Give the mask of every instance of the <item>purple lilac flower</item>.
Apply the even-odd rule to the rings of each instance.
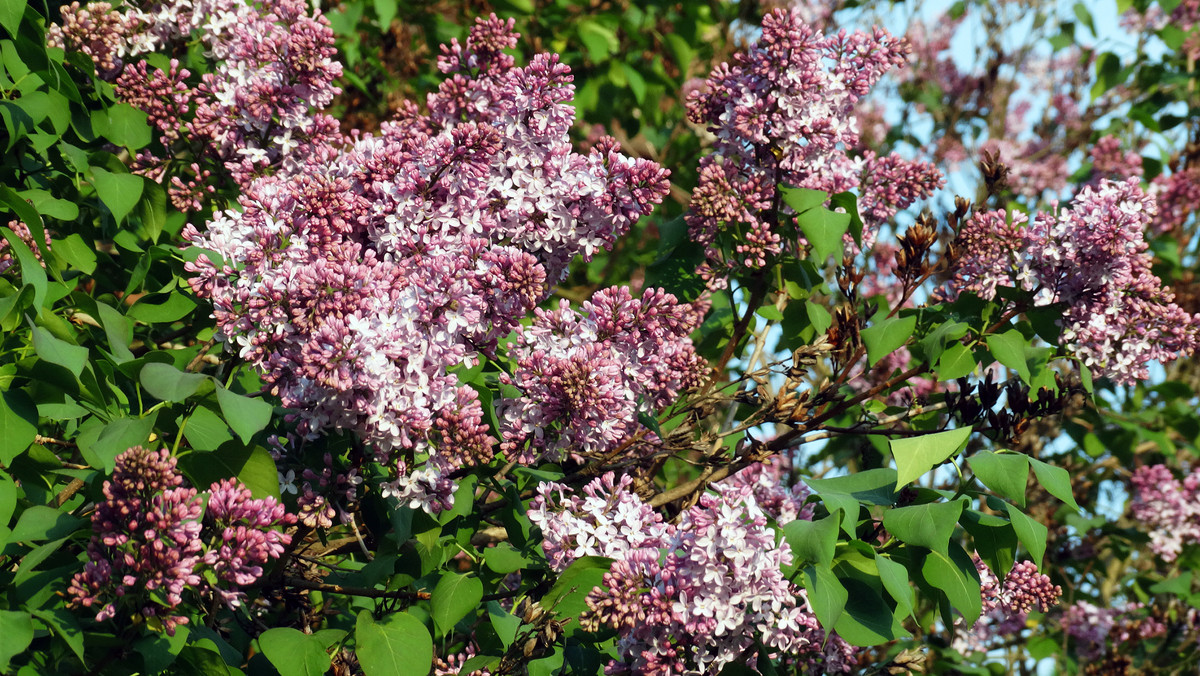
[[[863,234],[869,247],[877,226],[942,184],[941,174],[928,163],[911,162],[894,154],[881,159],[871,152],[855,160],[845,150],[859,146],[859,134],[853,108],[887,70],[904,62],[909,46],[878,28],[871,33],[837,33],[825,37],[806,24],[798,11],[777,10],[764,17],[761,38],[746,51],[735,55],[733,64],[722,64],[713,70],[703,89],[688,93],[689,119],[716,134],[715,153],[703,159],[687,220],[692,236],[709,247],[709,259],[720,260],[716,240],[721,233],[740,232],[733,245],[735,259],[727,262],[730,267],[759,268],[786,246],[774,222],[761,215],[775,203],[777,183],[834,193],[859,188],[863,216],[873,227]]]
[[[1183,546],[1200,542],[1200,470],[1194,470],[1182,481],[1178,480],[1167,466],[1159,464],[1138,467],[1131,480],[1133,489],[1132,514],[1135,519],[1149,528],[1151,550],[1165,561],[1172,562],[1180,555]]]
[[[1061,321],[1063,344],[1097,374],[1127,385],[1147,378],[1149,361],[1169,362],[1195,351],[1200,317],[1190,315],[1174,303],[1174,295],[1151,270],[1151,260],[1143,233],[1156,214],[1155,203],[1139,186],[1135,178],[1122,183],[1101,180],[1097,186],[1085,186],[1067,208],[1039,214],[1030,225],[1022,217],[997,211],[975,214],[964,226],[961,237],[963,253],[951,287],[956,290],[969,290],[991,299],[998,285],[1013,286],[1035,292],[1036,305],[1066,304]]]
[[[103,485],[104,500],[98,504],[92,518],[93,535],[88,547],[89,560],[83,571],[73,577],[67,592],[73,604],[89,608],[97,605],[96,621],[116,618],[118,606],[159,622],[171,636],[178,625],[189,621],[180,608],[187,596],[202,600],[214,596],[234,608],[245,594],[239,588],[256,583],[268,561],[279,558],[292,536],[273,529],[296,521],[272,498],[254,500],[248,489],[233,479],[213,484],[206,514],[204,502],[195,489],[183,487],[183,477],[176,471],[176,460],[164,449],[156,452],[135,446],[117,457],[114,473]]]
[[[707,494],[681,515],[678,525],[667,524],[629,490],[630,478],[615,479],[611,473],[591,482],[584,490],[585,498],[568,497],[564,486],[543,484],[529,511],[531,519],[543,529],[544,546],[554,568],[560,571],[580,556],[602,555],[616,559],[601,586],[594,589],[587,598],[589,610],[581,620],[587,627],[609,626],[617,630],[620,659],[609,665],[608,673],[672,674],[693,671],[716,673],[731,662],[744,663],[757,639],[772,656],[786,655],[803,670],[818,664],[828,673],[851,671],[854,650],[837,636],[827,638],[805,605],[803,592],[784,578],[780,569],[792,561],[787,542],[777,542],[751,485],[721,486],[717,494]]]
[[[455,485],[444,475],[460,465],[488,462],[494,449],[477,392],[451,373],[490,354],[547,295],[572,258],[605,249],[668,192],[667,173],[654,163],[623,156],[612,139],[601,139],[586,156],[572,151],[567,133],[574,119],[570,69],[544,54],[523,68],[502,51],[516,43],[510,24],[494,17],[477,22],[465,41],[445,47],[439,65],[449,78],[428,100],[428,115],[408,106],[376,136],[355,136],[345,148],[327,143],[246,186],[239,209],[218,214],[203,231],[188,225],[184,237],[208,252],[189,265],[198,294],[212,299],[221,337],[257,368],[295,416],[302,435],[315,436],[337,428],[356,432],[387,471],[387,494],[435,510],[451,502]],[[674,311],[673,299],[654,296],[621,335],[593,341],[590,353],[626,367],[625,350],[656,348],[660,357],[631,375],[608,370],[620,387],[613,395],[645,394],[647,406],[661,406],[681,385],[694,358],[678,319],[657,316]],[[315,490],[305,509],[318,523],[333,517]]]

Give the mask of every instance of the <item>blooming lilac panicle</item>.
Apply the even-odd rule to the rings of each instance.
[[[127,44],[131,31],[131,21],[119,12],[115,12],[110,2],[97,2],[82,6],[77,0],[60,8],[63,23],[50,25],[47,30],[47,41],[50,46],[78,51],[90,57],[96,65],[97,72],[103,77],[115,75],[123,65],[122,58],[128,53]]]
[[[802,483],[797,482],[789,488],[786,484],[787,473],[782,456],[776,455],[766,462],[752,465],[722,480],[719,485],[735,489],[748,488],[760,508],[777,523],[782,525],[795,520],[811,520],[813,515],[813,506],[804,504],[810,492]]]
[[[518,339],[509,352],[518,365],[514,375],[501,378],[521,390],[523,396],[500,401],[504,451],[529,460],[542,456],[556,458],[567,452],[590,457],[615,448],[638,428],[637,413],[656,413],[676,398],[681,391],[700,384],[705,368],[687,336],[696,328],[699,317],[671,295],[659,289],[648,289],[641,299],[634,299],[625,287],[615,287],[598,292],[576,313],[564,299],[555,311],[536,310],[531,326],[518,328]]]
[[[630,476],[622,476],[618,481],[611,471],[584,486],[582,496],[570,493],[561,486],[553,483],[543,483],[538,486],[539,495],[530,503],[527,513],[532,523],[543,530],[543,548],[553,569],[560,573],[575,559],[586,556],[603,556],[619,559],[638,549],[651,549],[657,554],[658,548],[665,546],[669,527],[656,512],[629,490],[633,482]]]
[[[542,484],[528,514],[543,531],[543,545],[554,569],[560,571],[580,556],[603,556],[615,559],[602,587],[597,587],[586,597],[589,610],[580,621],[593,631],[603,625],[617,630],[620,660],[608,666],[608,673],[676,674],[681,673],[715,673],[734,660],[744,664],[757,639],[775,657],[786,655],[807,672],[818,664],[828,673],[851,671],[854,650],[838,637],[826,638],[814,616],[798,601],[804,595],[784,578],[780,568],[792,560],[786,541],[777,544],[750,486],[725,486],[716,494],[707,494],[682,514],[678,526],[667,524],[629,490],[631,478],[614,479],[611,473],[586,485],[583,498],[568,495],[564,486]]]
[[[951,285],[954,290],[970,290],[990,299],[999,283],[1036,292],[1037,305],[1066,304],[1061,322],[1063,344],[1097,374],[1127,385],[1148,377],[1148,361],[1168,362],[1196,350],[1200,317],[1190,315],[1174,303],[1174,296],[1153,273],[1144,232],[1155,216],[1155,203],[1139,186],[1136,178],[1123,182],[1101,180],[1097,186],[1085,186],[1067,209],[1038,214],[1030,225],[1016,216],[1009,221],[1004,211],[976,214],[965,224],[959,240],[964,252]]]
[[[1161,234],[1178,231],[1188,222],[1200,202],[1200,167],[1190,167],[1168,174],[1160,174],[1153,179],[1150,186],[1151,193],[1155,198],[1159,207],[1157,216],[1153,224],[1154,231]]]
[[[1142,158],[1137,152],[1131,151],[1126,152],[1122,150],[1120,139],[1115,136],[1108,135],[1098,140],[1090,152],[1093,165],[1093,176],[1099,178],[1108,178],[1112,180],[1119,180],[1126,177],[1143,175],[1143,165]]]
[[[82,572],[74,576],[68,589],[72,604],[90,608],[99,604],[96,621],[115,618],[119,605],[129,607],[145,618],[156,618],[171,636],[179,624],[187,624],[189,618],[177,610],[190,591],[202,597],[214,596],[235,607],[244,593],[238,588],[255,583],[262,573],[262,565],[281,555],[291,536],[271,529],[295,522],[273,498],[254,500],[246,488],[234,479],[213,484],[206,517],[213,526],[206,529],[201,519],[206,507],[194,488],[183,487],[183,477],[176,471],[176,461],[165,449],[155,452],[135,446],[117,457],[114,473],[103,485],[104,500],[97,505],[92,517],[93,536],[88,546],[89,560]],[[206,570],[224,584],[214,585],[207,581]]]
[[[1177,480],[1167,465],[1143,465],[1134,472],[1131,482],[1133,488],[1132,515],[1139,522],[1149,527],[1150,543],[1151,550],[1165,561],[1172,562],[1180,555],[1183,546],[1200,542],[1200,470],[1195,470],[1182,481]]]
[[[1119,652],[1121,643],[1151,639],[1166,634],[1167,626],[1157,618],[1142,616],[1140,612],[1144,606],[1140,603],[1132,603],[1116,607],[1101,608],[1087,601],[1077,601],[1065,609],[1060,621],[1065,633],[1074,641],[1076,653],[1081,661],[1093,661],[1101,658],[1111,649]]]
[[[699,179],[687,219],[692,236],[709,247],[709,258],[719,257],[715,242],[720,232],[743,232],[734,245],[735,260],[727,262],[731,267],[764,267],[768,257],[780,253],[784,244],[775,224],[761,216],[774,201],[777,183],[835,193],[860,187],[864,215],[875,227],[942,184],[941,174],[929,164],[908,162],[895,154],[881,159],[869,151],[862,159],[851,159],[846,150],[859,146],[859,134],[853,108],[886,71],[904,62],[909,46],[878,28],[871,33],[839,33],[824,37],[804,22],[799,11],[776,10],[764,17],[761,38],[748,49],[713,70],[703,89],[688,93],[689,120],[706,126],[716,136],[715,153],[702,160]],[[865,236],[872,241],[874,227]]]
[[[1045,612],[1057,603],[1062,591],[1060,586],[1053,585],[1049,577],[1039,573],[1035,564],[1027,561],[1017,563],[1001,582],[977,554],[973,554],[972,559],[980,578],[982,609],[980,617],[964,636],[956,637],[956,648],[964,652],[989,650],[989,642],[996,637],[1009,637],[1024,630],[1029,613],[1033,611]]]
[[[428,115],[409,105],[376,136],[355,136],[344,149],[325,143],[245,187],[239,208],[217,215],[203,232],[189,225],[183,236],[208,252],[189,265],[197,293],[212,299],[221,337],[254,366],[295,415],[302,435],[313,436],[338,428],[356,432],[389,474],[384,487],[391,496],[435,510],[450,503],[455,486],[445,475],[458,465],[488,462],[493,451],[479,395],[450,372],[491,354],[547,294],[574,256],[606,248],[668,192],[667,173],[656,164],[623,156],[611,139],[598,141],[586,156],[572,151],[567,133],[573,121],[571,73],[554,56],[542,55],[523,68],[502,52],[516,43],[511,23],[494,18],[478,21],[464,42],[446,47],[440,65],[451,77],[428,101]],[[557,378],[585,382],[593,357],[614,385],[605,402],[644,393],[647,407],[660,404],[689,381],[695,356],[683,335],[690,329],[660,316],[659,304],[675,309],[674,299],[655,298],[645,302],[646,327],[591,345],[581,334],[573,372],[565,361]],[[324,497],[303,495],[305,518],[321,524],[332,517]],[[635,369],[627,351],[652,348],[661,356]],[[616,409],[598,405],[594,421]]]

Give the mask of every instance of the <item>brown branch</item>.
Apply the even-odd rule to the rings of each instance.
[[[351,587],[308,580],[303,578],[287,577],[284,582],[298,588],[337,594],[370,598],[409,600],[427,600],[431,598],[430,592],[406,590],[399,590],[391,591],[360,587]]]

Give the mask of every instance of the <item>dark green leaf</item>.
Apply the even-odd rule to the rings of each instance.
[[[143,297],[129,309],[128,316],[140,322],[148,324],[173,322],[182,318],[195,309],[196,303],[186,296],[178,292],[173,292],[164,297],[160,294]]]
[[[584,600],[593,588],[602,584],[603,575],[608,572],[613,560],[605,557],[589,556],[580,558],[573,562],[558,576],[558,580],[542,598],[540,602],[543,607],[561,617],[577,616],[586,606]]]
[[[274,461],[267,450],[261,447],[242,447],[233,442],[224,445],[213,452],[193,452],[180,459],[180,463],[197,487],[206,487],[222,479],[235,477],[250,489],[255,498],[273,497],[279,499],[279,485],[278,472]]]
[[[23,240],[7,227],[0,227],[0,233],[9,243],[9,250],[17,259],[21,268],[21,277],[22,283],[31,286],[34,290],[33,307],[37,313],[41,311],[47,292],[47,278],[46,271]]]
[[[32,339],[35,351],[40,358],[48,362],[62,366],[77,377],[81,375],[88,359],[89,354],[86,347],[71,344],[57,338],[44,328],[35,325],[32,329]]]
[[[968,556],[965,567],[962,561],[943,552],[934,551],[929,553],[922,568],[922,573],[927,583],[945,593],[948,600],[964,617],[967,627],[972,626],[978,618],[982,609],[982,602],[979,576]]]
[[[133,446],[146,444],[153,429],[157,416],[157,411],[145,417],[118,418],[102,428],[95,440],[89,443],[82,436],[79,440],[80,449],[93,467],[111,473],[115,466],[115,458]]]
[[[34,505],[25,510],[20,516],[9,537],[10,542],[44,541],[60,539],[74,533],[82,524],[81,520],[54,508],[42,505]]]
[[[101,133],[116,145],[126,147],[131,151],[135,151],[149,144],[152,138],[151,130],[147,122],[147,114],[134,106],[124,103],[117,103],[107,109],[107,124]]]
[[[38,417],[37,409],[27,394],[20,390],[11,390],[0,394],[0,462],[7,466],[33,443],[36,437]]]

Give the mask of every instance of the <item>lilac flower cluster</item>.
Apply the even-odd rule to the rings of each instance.
[[[656,674],[717,672],[730,662],[751,663],[756,640],[774,656],[786,655],[804,671],[818,667],[827,673],[848,672],[854,664],[853,648],[836,636],[827,638],[803,602],[803,592],[782,577],[781,568],[792,561],[787,542],[777,543],[748,479],[740,486],[718,486],[718,493],[701,495],[698,503],[681,514],[678,525],[668,524],[628,490],[632,483],[628,476],[616,481],[611,472],[587,485],[584,498],[569,496],[563,486],[544,484],[528,511],[532,521],[543,529],[543,546],[555,569],[560,571],[580,556],[597,555],[616,559],[600,586],[588,595],[589,610],[581,620],[588,628],[611,627],[617,631],[621,660],[610,665],[609,672]]]
[[[690,305],[679,303],[675,297],[658,289],[647,290],[641,299],[634,299],[627,288],[616,287],[598,292],[576,313],[564,299],[555,311],[536,310],[531,326],[517,328],[518,338],[509,353],[518,366],[512,376],[501,376],[502,382],[518,387],[524,395],[502,400],[497,408],[502,419],[503,450],[525,462],[544,455],[556,460],[565,453],[593,457],[611,450],[638,429],[638,413],[654,413],[674,401],[681,391],[702,384],[707,364],[696,354],[688,335],[699,326],[701,318]]]
[[[100,76],[113,81],[118,98],[145,111],[169,154],[164,158],[147,149],[139,154],[134,168],[158,181],[167,169],[166,159],[196,151],[198,162],[181,163],[182,171],[170,180],[172,202],[181,210],[195,210],[212,190],[210,164],[228,174],[242,188],[263,174],[296,170],[307,155],[340,140],[336,119],[316,112],[329,105],[339,90],[333,83],[341,74],[329,22],[318,10],[310,14],[304,0],[204,0],[195,2],[116,7],[105,1],[81,7],[78,2],[63,8],[63,25],[51,27],[48,38],[52,45],[84,52],[95,61]],[[195,87],[187,83],[191,74],[172,60],[167,72],[130,59],[146,52],[166,51],[186,44],[195,35],[214,67]]]
[[[540,55],[521,68],[503,50],[516,44],[512,24],[493,17],[476,23],[465,41],[445,48],[438,65],[449,77],[428,100],[428,115],[410,106],[374,136],[356,136],[345,149],[326,144],[294,161],[290,170],[256,180],[244,189],[239,208],[216,215],[203,233],[189,225],[183,236],[204,251],[189,267],[197,293],[212,300],[221,337],[258,369],[286,406],[299,411],[299,432],[310,436],[341,428],[356,432],[391,476],[384,493],[435,511],[450,503],[455,485],[443,477],[449,468],[490,461],[494,449],[478,394],[451,372],[491,354],[546,295],[574,257],[606,248],[667,194],[667,173],[656,164],[623,156],[612,139],[603,139],[586,155],[573,152],[567,135],[573,120],[571,74],[554,56]],[[520,388],[561,388],[535,359],[592,366],[625,389],[607,393],[645,407],[659,407],[686,383],[693,354],[685,336],[696,323],[689,308],[658,292],[637,302],[614,290],[600,292],[582,311],[590,317],[568,322],[569,309],[549,314],[523,329],[514,354],[524,369],[513,382]],[[543,415],[526,406],[518,417],[542,427],[577,413],[562,400]],[[629,429],[637,419],[633,407],[622,404],[602,413],[619,429]],[[575,428],[580,444],[610,443],[608,430]],[[511,412],[537,395],[531,392],[506,404]],[[560,338],[551,338],[553,316],[564,319]],[[548,354],[531,354],[534,346],[560,341]]]
[[[1157,233],[1181,232],[1200,204],[1200,167],[1190,167],[1168,174],[1160,174],[1153,179],[1150,186],[1151,193],[1155,198],[1159,206],[1157,217],[1153,224],[1153,230]]]
[[[1017,562],[1001,582],[976,553],[972,558],[980,579],[982,606],[981,616],[967,634],[956,639],[956,648],[964,652],[976,650],[986,652],[992,639],[998,637],[1009,637],[1024,630],[1029,613],[1035,611],[1045,612],[1057,603],[1062,591],[1061,587],[1053,584],[1048,576],[1038,572],[1036,565],[1029,561]]]
[[[963,252],[951,286],[953,291],[970,290],[990,300],[1000,284],[1035,292],[1035,305],[1064,304],[1062,342],[1095,373],[1125,384],[1148,378],[1148,361],[1168,362],[1195,351],[1200,317],[1191,316],[1174,303],[1174,294],[1153,274],[1144,234],[1156,211],[1154,200],[1146,195],[1135,178],[1122,183],[1102,180],[1097,186],[1085,186],[1067,209],[1037,215],[1030,225],[1022,215],[997,211],[974,214],[959,234]]]
[[[1081,661],[1092,661],[1102,658],[1110,649],[1109,644],[1115,647],[1123,643],[1136,640],[1147,640],[1166,634],[1167,626],[1155,617],[1140,617],[1139,612],[1144,606],[1140,603],[1132,603],[1119,607],[1101,608],[1086,601],[1078,601],[1066,608],[1060,620],[1065,633],[1074,641],[1076,653]]]
[[[292,536],[273,529],[296,521],[274,498],[253,499],[248,489],[235,479],[212,484],[206,512],[204,500],[195,488],[185,488],[174,458],[164,449],[156,452],[135,446],[117,457],[114,473],[103,485],[104,500],[98,504],[92,518],[93,535],[88,547],[89,560],[82,571],[74,576],[67,591],[73,604],[89,608],[99,605],[96,621],[115,618],[119,605],[157,622],[172,636],[177,626],[188,622],[188,616],[176,612],[189,590],[200,599],[218,598],[231,608],[241,604],[242,588],[255,583],[263,572],[263,565],[280,557]]]
[[[803,483],[797,482],[789,488],[787,484],[787,469],[783,455],[774,455],[767,462],[751,465],[719,482],[719,485],[732,490],[748,490],[761,510],[778,524],[783,524],[798,520],[811,520],[813,515],[813,505],[804,504],[810,493],[808,489]]]
[[[736,260],[727,261],[730,267],[760,268],[786,245],[770,212],[777,201],[777,185],[783,184],[835,193],[860,187],[863,216],[872,227],[866,235],[869,244],[874,228],[942,184],[942,177],[931,164],[908,161],[895,154],[882,158],[868,151],[861,159],[852,159],[846,150],[859,146],[859,134],[853,108],[887,70],[904,62],[909,46],[878,28],[871,33],[821,35],[803,22],[800,11],[775,10],[763,19],[762,36],[745,52],[736,55],[733,64],[723,64],[714,69],[702,89],[688,94],[688,118],[715,133],[715,153],[704,158],[687,219],[692,236],[709,247],[710,260],[720,256],[715,243],[721,232],[734,233]]]
[[[1143,465],[1134,472],[1131,483],[1133,489],[1132,514],[1135,519],[1150,528],[1150,549],[1165,561],[1174,561],[1180,554],[1184,545],[1200,542],[1200,470],[1194,470],[1181,481],[1175,477],[1167,465]]]

